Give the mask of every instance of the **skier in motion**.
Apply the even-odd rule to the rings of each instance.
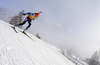
[[[28,26],[22,31],[24,32],[29,29],[29,28],[31,25],[31,21],[39,17],[40,13],[41,13],[43,12],[36,13],[32,13],[28,12],[30,13],[25,13],[22,15],[28,15],[25,20],[21,23],[15,26],[20,26],[26,24],[24,23],[28,22]]]

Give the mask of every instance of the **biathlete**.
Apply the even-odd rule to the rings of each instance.
[[[20,26],[26,24],[24,23],[28,22],[28,26],[22,31],[24,32],[29,29],[29,28],[31,25],[31,21],[39,17],[40,13],[41,13],[43,12],[36,13],[32,13],[28,12],[30,13],[25,13],[22,15],[28,15],[25,20],[21,23],[15,26]]]

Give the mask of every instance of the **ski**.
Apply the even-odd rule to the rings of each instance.
[[[27,33],[19,30],[21,32],[31,39],[33,41],[34,41]]]
[[[14,26],[11,26],[14,30],[17,34],[18,33],[15,28]]]

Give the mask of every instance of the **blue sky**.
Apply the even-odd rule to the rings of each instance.
[[[95,51],[100,49],[100,40],[99,42],[100,36],[100,5],[100,1],[98,0],[0,0],[0,7],[6,9],[10,11],[8,12],[3,12],[7,14],[7,16],[12,16],[18,14],[20,11],[25,10],[25,12],[38,12],[42,11],[43,12],[38,19],[34,20],[31,27],[28,31],[32,33],[33,34],[39,33],[43,40],[44,40],[49,43],[65,49],[73,49],[79,51],[79,55],[87,57],[88,55],[88,57]],[[1,19],[5,20],[6,16],[2,15]],[[27,25],[26,23],[25,27]],[[6,21],[8,21],[7,19]]]

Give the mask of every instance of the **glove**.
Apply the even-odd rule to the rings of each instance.
[[[23,15],[26,15],[24,12]]]

